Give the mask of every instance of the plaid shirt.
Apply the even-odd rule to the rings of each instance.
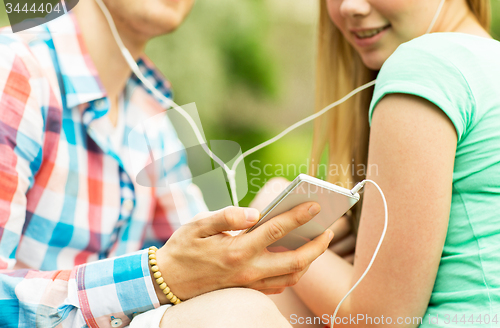
[[[160,306],[150,277],[146,252],[139,250],[150,245],[162,245],[180,224],[205,208],[199,191],[191,182],[182,145],[165,113],[165,106],[154,99],[133,75],[129,80],[120,100],[118,125],[114,127],[106,115],[109,108],[109,102],[84,44],[75,18],[70,13],[39,27],[36,33],[22,33],[15,35],[4,29],[0,33],[0,313],[0,327],[125,327],[135,314]],[[164,93],[171,96],[170,86],[145,58],[138,63],[144,74]],[[155,154],[155,164],[162,171],[145,174],[150,183],[137,183],[136,178],[140,169],[152,163],[149,153]],[[144,130],[136,125],[152,117],[157,124]],[[150,146],[140,143],[146,133]]]

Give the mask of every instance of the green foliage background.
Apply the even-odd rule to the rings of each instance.
[[[244,151],[274,136],[293,123],[313,112],[314,102],[314,65],[317,1],[309,0],[213,0],[209,1],[197,1],[188,19],[175,33],[156,38],[149,43],[146,52],[174,86],[175,99],[178,104],[196,103],[207,140],[233,140],[239,143]],[[250,156],[245,160],[251,189],[240,205],[248,205],[259,188],[269,177],[259,172],[267,164],[267,173],[283,175],[292,180],[299,171],[305,173],[312,136],[312,126],[310,124],[295,131],[276,143]],[[500,34],[500,0],[491,0],[494,9],[492,35],[499,40]],[[4,6],[0,5],[0,26],[8,24]],[[279,164],[286,170],[281,172]],[[293,170],[291,164],[300,169]]]

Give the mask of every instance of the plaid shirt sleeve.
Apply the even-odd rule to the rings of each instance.
[[[0,44],[0,180],[2,184],[0,190],[0,305],[1,312],[0,327],[122,327],[128,324],[134,313],[143,312],[159,305],[150,276],[146,251],[141,251],[124,256],[81,265],[69,270],[60,270],[47,272],[25,269],[16,269],[16,251],[19,244],[26,217],[27,201],[26,194],[32,185],[43,157],[44,144],[54,138],[55,121],[50,122],[50,98],[42,96],[46,90],[41,74],[36,68],[36,62],[30,58],[29,50],[21,45]]]

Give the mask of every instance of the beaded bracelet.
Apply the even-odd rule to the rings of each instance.
[[[181,300],[176,297],[170,290],[161,274],[157,265],[156,255],[157,247],[151,246],[148,251],[149,257],[149,263],[151,267],[151,270],[156,281],[162,291],[170,302],[175,305],[180,304]]]

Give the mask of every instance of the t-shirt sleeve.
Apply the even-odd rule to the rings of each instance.
[[[378,75],[374,93],[369,110],[369,121],[371,126],[373,113],[379,101],[386,95],[398,93],[414,95],[424,98],[439,107],[449,118],[455,127],[459,141],[463,138],[472,122],[475,103],[474,97],[468,84],[461,72],[452,61],[446,58],[445,54],[433,50],[432,44],[424,43],[417,38],[416,42],[411,41],[400,46],[384,64]]]

